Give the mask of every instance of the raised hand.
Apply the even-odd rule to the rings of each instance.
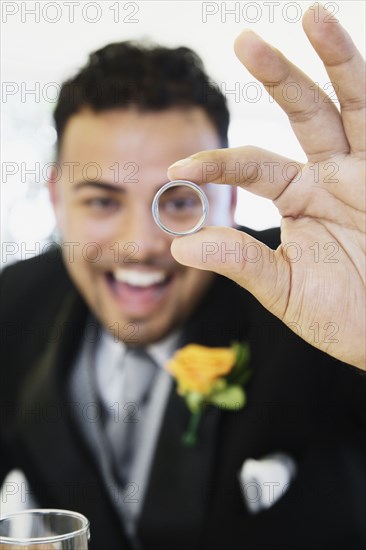
[[[365,68],[365,62],[346,31],[320,6],[317,19],[312,9],[305,12],[302,25],[309,39],[325,66],[341,106],[340,112],[321,90],[316,96],[312,80],[279,52],[250,31],[243,31],[235,41],[235,51],[238,58],[263,85],[287,114],[293,129],[307,156],[308,162],[304,165],[267,151],[252,147],[214,150],[195,154],[186,163],[173,165],[168,172],[169,179],[184,179],[206,184],[204,165],[209,162],[218,169],[208,178],[211,183],[223,183],[223,171],[238,162],[244,168],[250,164],[255,169],[240,171],[241,181],[225,177],[225,181],[272,200],[282,216],[281,229],[281,244],[275,252],[245,233],[230,228],[208,227],[193,235],[175,239],[172,244],[172,255],[182,264],[223,274],[250,291],[269,310],[308,342],[338,359],[365,370]],[[301,89],[300,100],[290,103],[282,92],[288,82],[295,82]],[[222,255],[222,250],[232,250],[239,246],[242,254],[239,262],[233,254]],[[266,163],[273,163],[271,172]]]

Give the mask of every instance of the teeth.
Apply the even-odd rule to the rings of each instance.
[[[122,268],[114,270],[113,274],[115,279],[119,282],[123,282],[133,286],[143,287],[147,287],[155,284],[163,282],[167,277],[166,273],[162,271],[147,272],[143,272],[135,270],[129,269],[120,269]]]

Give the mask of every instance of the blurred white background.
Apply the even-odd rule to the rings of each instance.
[[[236,58],[232,46],[235,38],[243,28],[252,28],[279,49],[329,92],[329,78],[302,30],[301,16],[312,2],[263,1],[232,2],[168,1],[128,2],[110,1],[10,2],[2,1],[1,5],[2,37],[2,98],[1,102],[2,114],[1,132],[2,140],[1,237],[3,255],[1,265],[37,254],[50,239],[55,224],[47,193],[47,163],[52,162],[56,136],[52,123],[52,115],[61,83],[72,75],[85,63],[90,52],[111,42],[133,39],[148,39],[166,46],[190,46],[201,56],[209,74],[227,96],[231,113],[230,146],[253,144],[301,161],[305,158],[284,114]],[[241,191],[236,217],[239,223],[258,229],[279,225],[279,215],[271,202]],[[361,1],[324,2],[349,31],[360,50],[365,52],[365,3]]]

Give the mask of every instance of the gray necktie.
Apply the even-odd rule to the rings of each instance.
[[[143,419],[144,414],[149,395],[149,391],[153,383],[158,367],[152,359],[143,348],[128,348],[123,359],[124,380],[117,414],[111,414],[106,423],[106,433],[110,444],[112,456],[112,464],[117,480],[124,486],[131,481],[129,477],[140,429],[140,423]]]

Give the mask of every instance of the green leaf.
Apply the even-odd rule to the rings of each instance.
[[[237,385],[232,385],[221,391],[213,394],[208,398],[209,402],[221,408],[226,409],[233,410],[242,408],[246,402],[246,396],[244,391],[241,387]]]
[[[245,368],[245,369],[241,371],[235,379],[235,384],[242,386],[244,386],[252,376],[252,370],[248,368]]]
[[[237,356],[236,365],[240,366],[244,366],[245,365],[249,362],[250,356],[250,351],[249,344],[246,342],[243,343],[234,345],[236,350]]]
[[[250,348],[248,342],[241,343],[235,342],[231,345],[236,354],[236,359],[235,364],[232,370],[226,377],[229,384],[242,385],[246,382],[248,378],[249,378],[247,374],[243,375],[247,370],[250,358]]]

